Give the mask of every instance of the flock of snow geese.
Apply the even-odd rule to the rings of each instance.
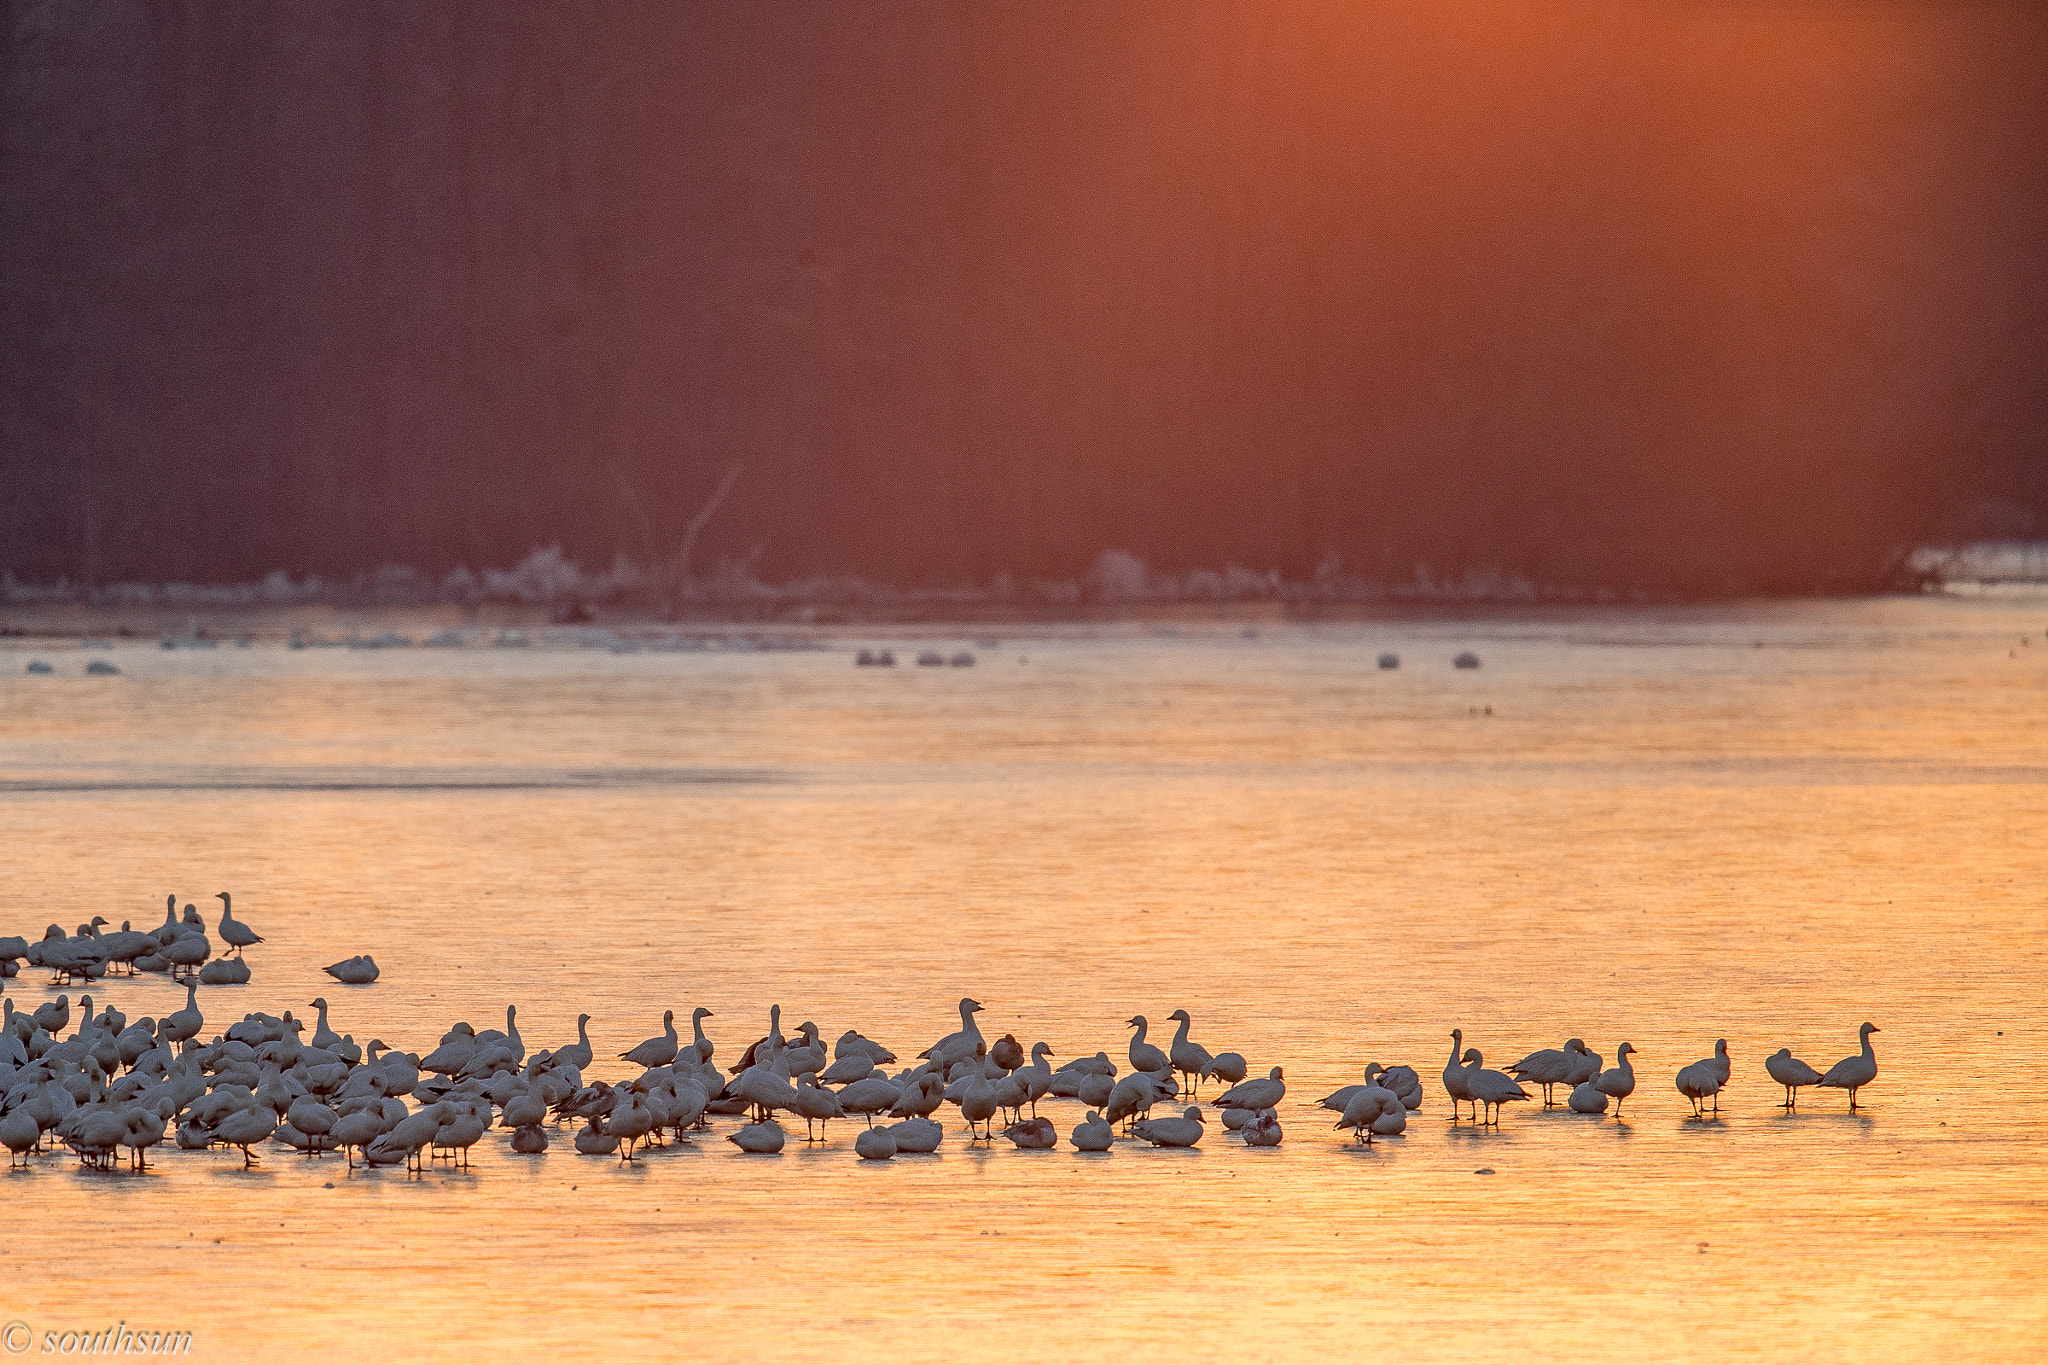
[[[779,1153],[799,1117],[808,1141],[833,1120],[862,1119],[854,1151],[866,1161],[937,1150],[945,1130],[932,1116],[952,1103],[974,1143],[1006,1139],[1020,1149],[1054,1149],[1060,1137],[1038,1103],[1068,1097],[1087,1110],[1067,1139],[1080,1152],[1107,1152],[1119,1138],[1177,1149],[1199,1145],[1212,1118],[1252,1148],[1281,1144],[1280,1106],[1288,1091],[1281,1066],[1257,1077],[1239,1052],[1213,1053],[1190,1038],[1194,1020],[1181,1008],[1169,1046],[1148,1042],[1149,1019],[1133,1015],[1125,1070],[1101,1052],[1053,1066],[1051,1045],[985,1037],[974,1018],[984,1007],[971,997],[959,1000],[959,1026],[895,1072],[896,1053],[851,1029],[827,1049],[817,1025],[807,1020],[785,1035],[779,1006],[771,1007],[767,1032],[723,1069],[703,1025],[711,1010],[693,1010],[686,1040],[667,1011],[661,1031],[617,1056],[638,1074],[615,1083],[586,1077],[597,1058],[582,1014],[574,1043],[530,1054],[508,1005],[503,1031],[455,1023],[423,1057],[333,1031],[325,998],[313,999],[314,1029],[292,1015],[248,1014],[207,1043],[197,994],[209,952],[182,945],[205,932],[191,906],[177,919],[174,902],[163,931],[101,935],[98,920],[67,936],[56,926],[38,943],[0,938],[0,976],[17,976],[22,962],[50,970],[53,984],[94,979],[115,966],[138,972],[153,957],[187,985],[186,1005],[158,1019],[133,1020],[82,996],[75,1031],[68,994],[24,1012],[8,996],[0,1029],[0,1140],[18,1167],[64,1146],[93,1169],[145,1168],[150,1147],[237,1149],[250,1165],[263,1143],[419,1172],[434,1158],[467,1166],[469,1149],[495,1129],[507,1131],[513,1153],[543,1153],[565,1125],[576,1152],[633,1161],[639,1149],[707,1131],[716,1116],[741,1120],[727,1138],[745,1153]],[[1526,1084],[1581,1114],[1619,1113],[1637,1085],[1629,1042],[1620,1044],[1611,1068],[1578,1037],[1494,1071],[1456,1029],[1441,1080],[1457,1122],[1497,1126],[1503,1105],[1532,1099]],[[1373,1063],[1351,1084],[1315,1102],[1361,1145],[1403,1133],[1424,1096],[1413,1067]],[[1851,1110],[1878,1070],[1866,1022],[1859,1051],[1821,1074],[1782,1049],[1764,1064],[1792,1109],[1803,1087],[1846,1090]],[[1732,1067],[1724,1039],[1709,1056],[1677,1071],[1676,1086],[1700,1117],[1715,1113]],[[235,952],[264,941],[234,918],[225,892],[219,935]],[[340,980],[374,981],[377,968],[365,956],[325,969]],[[1205,1103],[1199,1097],[1205,1082],[1225,1086]]]

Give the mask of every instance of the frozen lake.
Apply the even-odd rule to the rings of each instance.
[[[956,1027],[955,999],[977,996],[985,1032],[1124,1061],[1127,1016],[1191,1010],[1198,1042],[1287,1070],[1283,1146],[1249,1151],[1215,1125],[1196,1151],[969,1148],[955,1110],[937,1156],[859,1163],[849,1122],[776,1158],[744,1157],[716,1132],[634,1163],[480,1143],[469,1172],[345,1171],[342,1159],[157,1149],[148,1175],[88,1173],[67,1152],[6,1176],[5,1316],[44,1330],[189,1329],[196,1359],[479,1361],[581,1355],[747,1359],[1526,1358],[2023,1359],[2038,1350],[2048,1302],[2038,1061],[2048,1043],[2048,599],[1920,599],[1523,612],[1330,624],[1043,627],[1007,635],[971,669],[907,667],[917,648],[969,649],[982,630],[836,633],[825,650],[616,653],[595,649],[0,648],[0,822],[12,892],[0,935],[103,916],[154,928],[169,893],[211,908],[220,889],[261,934],[251,985],[201,990],[209,1037],[245,1014],[331,1001],[334,1027],[424,1054],[455,1019],[500,1028],[509,1002],[530,1048],[566,1044],[587,1011],[603,1079],[633,1074],[610,1057],[702,1004],[726,1064],[765,1029],[768,1006],[913,1053]],[[1453,1123],[1439,1083],[1454,1026],[1496,1066],[1577,1034],[1605,1057],[1632,1041],[1640,1087],[1619,1121],[1514,1105],[1496,1132]],[[1374,1060],[1416,1066],[1428,1098],[1404,1137],[1348,1149],[1313,1102]],[[1883,1071],[1854,1117],[1840,1093],[1808,1091],[1789,1117],[1762,1061],[1781,1045],[1825,1069],[1869,1019]],[[1725,1038],[1735,1062],[1718,1121],[1693,1121],[1671,1075]],[[94,985],[131,1018],[180,1006],[184,991],[148,977]],[[384,968],[374,987],[338,987],[319,966],[367,950]],[[6,989],[26,1009],[58,993],[27,967]],[[905,666],[856,669],[853,648],[889,645]],[[87,658],[112,658],[121,677],[81,677]],[[1064,1138],[1080,1106],[1046,1105]]]

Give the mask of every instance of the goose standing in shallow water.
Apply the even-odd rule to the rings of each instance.
[[[1168,1073],[1172,1068],[1172,1063],[1166,1054],[1146,1041],[1148,1022],[1144,1015],[1136,1015],[1127,1021],[1128,1026],[1134,1027],[1136,1031],[1129,1045],[1128,1054],[1131,1065],[1137,1071],[1148,1073]]]
[[[1460,1102],[1470,1102],[1474,1104],[1473,1116],[1475,1123],[1478,1118],[1477,1102],[1473,1098],[1466,1083],[1466,1073],[1461,1059],[1462,1041],[1462,1029],[1452,1029],[1451,1034],[1453,1042],[1449,1060],[1442,1073],[1442,1083],[1453,1104],[1453,1124],[1461,1119]]]
[[[1876,1080],[1877,1064],[1869,1035],[1882,1030],[1867,1021],[1859,1029],[1861,1048],[1860,1054],[1843,1059],[1834,1066],[1814,1084],[1822,1088],[1840,1088],[1848,1091],[1851,1113],[1857,1108],[1857,1091]]]
[[[230,946],[238,957],[242,949],[266,941],[245,924],[234,919],[232,915],[230,893],[217,893],[217,898],[224,902],[218,931],[222,941]]]
[[[1628,1059],[1635,1051],[1631,1044],[1625,1041],[1616,1050],[1616,1067],[1603,1072],[1590,1083],[1599,1093],[1615,1100],[1615,1118],[1621,1117],[1621,1103],[1632,1094],[1635,1084],[1635,1078],[1631,1064]]]
[[[1487,1123],[1498,1127],[1500,1105],[1529,1098],[1527,1092],[1510,1077],[1499,1071],[1484,1069],[1482,1055],[1478,1049],[1467,1049],[1464,1055],[1466,1063],[1464,1081],[1469,1095],[1475,1103],[1475,1118],[1478,1104],[1486,1106],[1490,1113]]]
[[[1177,1009],[1168,1017],[1178,1022],[1178,1028],[1167,1053],[1175,1070],[1180,1073],[1190,1094],[1198,1094],[1199,1081],[1214,1059],[1207,1049],[1189,1039],[1191,1017],[1186,1009]]]
[[[929,1060],[943,1072],[956,1062],[979,1057],[985,1052],[985,1041],[972,1016],[985,1008],[972,998],[963,997],[958,1005],[962,1026],[960,1030],[948,1035],[918,1055]]]
[[[619,1055],[621,1060],[646,1069],[671,1064],[678,1050],[678,1035],[674,1025],[674,1011],[664,1011],[664,1034],[648,1038],[626,1052]]]
[[[1786,1097],[1780,1107],[1790,1110],[1796,1108],[1796,1089],[1819,1084],[1823,1075],[1801,1060],[1792,1057],[1789,1048],[1782,1048],[1766,1060],[1766,1069],[1772,1079],[1785,1087]]]
[[[1704,1116],[1704,1102],[1711,1098],[1714,1103],[1713,1112],[1718,1114],[1718,1093],[1729,1077],[1730,1062],[1725,1038],[1717,1040],[1715,1054],[1682,1068],[1675,1078],[1676,1088],[1692,1102],[1695,1116]]]

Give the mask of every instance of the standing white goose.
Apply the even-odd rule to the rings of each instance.
[[[560,1063],[576,1067],[580,1071],[587,1069],[592,1064],[593,1050],[587,1035],[587,1025],[591,1017],[587,1014],[580,1014],[577,1021],[578,1033],[578,1042],[556,1050],[554,1057]]]
[[[1266,1078],[1248,1080],[1228,1090],[1210,1101],[1210,1105],[1221,1108],[1235,1108],[1256,1112],[1263,1109],[1276,1108],[1286,1092],[1282,1067],[1274,1066]]]
[[[1466,1083],[1466,1073],[1461,1059],[1462,1047],[1462,1029],[1452,1029],[1451,1034],[1453,1042],[1449,1060],[1442,1073],[1442,1083],[1453,1104],[1453,1124],[1459,1121],[1461,1114],[1458,1106],[1460,1102],[1472,1102],[1474,1106],[1473,1116],[1475,1123],[1478,1118],[1477,1102],[1472,1095]]]
[[[1860,1054],[1842,1059],[1815,1083],[1818,1087],[1846,1089],[1849,1094],[1851,1113],[1857,1108],[1857,1092],[1874,1081],[1877,1074],[1877,1064],[1869,1035],[1882,1030],[1866,1021],[1859,1029],[1861,1048]]]
[[[242,948],[266,941],[245,924],[232,917],[230,893],[217,893],[217,898],[224,902],[218,931],[222,941],[234,949],[236,955],[240,956]]]
[[[1198,1093],[1199,1082],[1204,1071],[1215,1061],[1207,1049],[1189,1039],[1191,1017],[1186,1009],[1177,1009],[1169,1017],[1178,1022],[1178,1028],[1167,1053],[1175,1070],[1180,1072],[1191,1093]]]
[[[203,1014],[196,1005],[196,980],[187,980],[188,998],[185,1006],[165,1016],[161,1026],[167,1041],[179,1042],[196,1037],[204,1024]]]
[[[1484,1105],[1491,1112],[1487,1122],[1497,1127],[1500,1107],[1504,1103],[1529,1099],[1527,1092],[1510,1077],[1500,1071],[1484,1069],[1482,1055],[1478,1049],[1467,1049],[1464,1055],[1466,1063],[1464,1082],[1469,1095],[1477,1106]]]
[[[1127,1025],[1136,1028],[1128,1050],[1129,1061],[1134,1069],[1141,1072],[1161,1074],[1171,1072],[1172,1063],[1166,1054],[1146,1041],[1148,1022],[1145,1016],[1137,1015],[1126,1021]]]
[[[1675,1078],[1676,1088],[1692,1102],[1695,1116],[1703,1116],[1705,1100],[1712,1099],[1714,1103],[1713,1113],[1718,1113],[1718,1095],[1728,1079],[1730,1063],[1725,1038],[1717,1040],[1715,1054],[1682,1068]]]
[[[1590,1083],[1597,1091],[1615,1101],[1615,1117],[1619,1118],[1621,1114],[1621,1103],[1632,1094],[1635,1084],[1635,1078],[1629,1058],[1636,1051],[1629,1042],[1623,1041],[1616,1050],[1616,1066],[1602,1073]]]
[[[647,1039],[621,1055],[620,1059],[645,1068],[664,1066],[672,1062],[678,1049],[678,1035],[674,1025],[674,1011],[664,1011],[664,1033]]]
[[[943,1038],[918,1055],[931,1061],[943,1072],[957,1062],[977,1057],[985,1053],[985,1041],[972,1016],[985,1007],[971,998],[962,997],[958,1005],[962,1026],[960,1030]]]
[[[1807,1064],[1791,1055],[1789,1048],[1782,1048],[1766,1060],[1766,1070],[1772,1079],[1785,1087],[1786,1097],[1781,1107],[1789,1110],[1796,1107],[1796,1089],[1818,1084],[1822,1079],[1822,1074]]]
[[[310,1005],[317,1010],[317,1019],[312,1041],[314,1047],[330,1050],[341,1041],[341,1036],[333,1031],[328,1024],[328,1004],[323,997],[316,997]]]
[[[703,1007],[698,1007],[692,1012],[693,1042],[699,1065],[707,1065],[711,1062],[715,1046],[705,1033],[702,1023],[703,1019],[713,1016],[713,1011]]]

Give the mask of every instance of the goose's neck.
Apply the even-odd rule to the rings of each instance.
[[[1136,1047],[1145,1043],[1148,1029],[1148,1023],[1142,1019],[1137,1024],[1132,1046]]]
[[[1862,1037],[1861,1054],[1864,1060],[1875,1062],[1874,1049],[1870,1040],[1870,1035],[1866,1032]]]
[[[1176,1045],[1187,1042],[1191,1024],[1191,1020],[1183,1018],[1179,1023],[1174,1039]]]
[[[1453,1067],[1461,1065],[1461,1039],[1454,1034],[1449,1059],[1447,1065]]]
[[[587,1022],[579,1017],[578,1030],[578,1038],[579,1044],[588,1046],[587,1031]]]

